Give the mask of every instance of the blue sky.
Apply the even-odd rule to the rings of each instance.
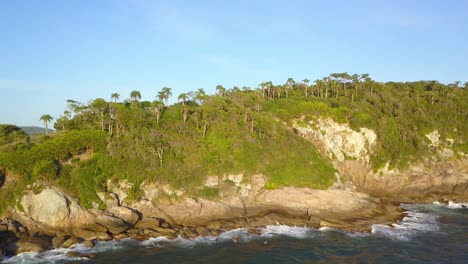
[[[255,87],[261,82],[270,80],[276,83],[284,83],[289,76],[297,80],[322,78],[332,72],[369,73],[375,80],[386,81],[438,80],[445,83],[456,81],[468,81],[468,1],[397,0],[389,1],[360,0],[346,1],[245,0],[227,1],[194,1],[92,0],[68,1],[2,0],[0,4],[0,123],[13,123],[19,125],[42,125],[38,118],[45,113],[58,117],[66,107],[65,100],[72,99],[83,102],[99,97],[109,99],[112,92],[119,92],[122,98],[128,98],[131,90],[140,90],[144,100],[154,100],[158,90],[165,86],[171,87],[175,98],[179,93],[203,88],[212,94],[217,84],[228,87],[245,85]]]

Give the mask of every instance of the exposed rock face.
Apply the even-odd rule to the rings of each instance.
[[[360,132],[352,130],[347,124],[340,124],[330,119],[322,119],[320,118],[315,121],[311,121],[306,126],[300,125],[296,121],[294,127],[300,135],[321,145],[327,155],[331,158],[340,161],[344,161],[346,157],[362,160],[368,162],[370,157],[371,150],[375,142],[377,137],[374,131],[366,128],[360,128]]]
[[[61,228],[91,224],[95,222],[95,216],[88,211],[81,207],[81,205],[72,198],[60,190],[52,187],[42,190],[38,195],[30,191],[22,198],[21,202],[25,215],[35,221],[51,227],[57,227]]]
[[[437,156],[418,164],[414,164],[405,170],[389,169],[389,164],[374,174],[369,164],[369,160],[372,148],[377,139],[373,131],[362,127],[359,132],[353,130],[346,124],[339,124],[330,119],[319,119],[304,125],[298,121],[294,122],[294,127],[301,136],[315,144],[322,153],[330,157],[335,167],[346,180],[358,190],[376,197],[381,197],[398,202],[432,201],[441,199],[468,200],[468,159],[464,153],[457,153],[463,159],[457,160],[452,160],[454,153],[449,147],[453,145],[454,139],[442,139],[437,129],[426,135],[430,142],[428,146],[436,150]]]
[[[460,160],[434,162],[422,163],[412,166],[404,171],[394,170],[388,170],[388,165],[384,168],[376,173],[372,172],[368,165],[353,161],[348,161],[343,165],[342,170],[347,172],[346,175],[356,186],[360,190],[376,197],[383,197],[389,200],[400,202],[431,202],[442,199],[464,201],[468,201],[468,159],[462,159]]]
[[[368,230],[373,223],[392,223],[401,215],[395,206],[381,203],[379,199],[373,198],[365,194],[353,191],[337,190],[315,190],[304,188],[296,188],[290,187],[276,190],[264,190],[257,194],[254,200],[243,200],[238,197],[225,198],[218,202],[201,199],[188,198],[181,202],[167,206],[160,206],[156,213],[159,217],[164,217],[174,225],[191,226],[207,226],[219,228],[227,221],[249,218],[254,219],[245,225],[254,227],[263,223],[268,224],[273,224],[276,222],[260,221],[258,220],[267,215],[279,213],[284,216],[289,216],[298,220],[293,224],[309,224],[318,226],[321,220],[326,221],[326,225],[356,230]],[[147,212],[147,216],[152,213]]]

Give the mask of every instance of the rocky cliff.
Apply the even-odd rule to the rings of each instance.
[[[427,158],[415,164],[410,164],[407,168],[402,170],[389,168],[389,162],[382,168],[376,171],[371,166],[369,162],[375,143],[378,139],[373,131],[363,127],[358,131],[354,131],[346,124],[340,124],[330,119],[319,119],[305,124],[301,122],[294,122],[294,128],[298,134],[315,144],[323,155],[327,155],[339,171],[340,177],[348,186],[365,193],[396,202],[431,202],[442,199],[464,201],[468,200],[468,158],[466,154],[461,152],[455,153],[450,147],[454,140],[449,138],[443,139],[436,130],[426,135],[429,147],[435,150],[435,155]],[[448,142],[442,145],[441,142]]]

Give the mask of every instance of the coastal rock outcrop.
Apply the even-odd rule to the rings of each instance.
[[[428,147],[434,150],[435,156],[429,158],[416,164],[411,164],[403,170],[389,168],[389,164],[375,172],[369,162],[377,138],[375,132],[366,128],[362,128],[358,131],[353,130],[346,124],[340,124],[330,119],[319,118],[306,124],[301,120],[293,121],[293,127],[299,135],[315,144],[321,153],[328,156],[339,173],[340,178],[346,180],[347,186],[375,197],[379,197],[396,202],[432,202],[442,199],[463,201],[468,200],[468,159],[465,153],[457,152],[459,159],[454,159],[455,152],[449,148],[453,145],[454,140],[449,138],[443,140],[437,129],[425,135],[428,140]]]
[[[371,151],[376,141],[377,137],[376,133],[372,130],[365,128],[360,128],[360,131],[353,130],[346,124],[340,124],[329,118],[327,119],[318,118],[317,120],[310,121],[307,125],[297,121],[293,124],[294,129],[303,137],[315,143],[322,151],[326,155],[330,158],[340,161],[344,161],[346,157],[361,160],[368,162],[370,158]]]
[[[95,223],[95,216],[84,208],[73,198],[57,188],[51,187],[43,189],[40,193],[35,194],[31,191],[24,195],[20,203],[23,210],[24,215],[36,222],[52,227],[63,228],[68,227],[83,226]]]

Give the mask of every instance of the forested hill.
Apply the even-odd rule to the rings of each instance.
[[[468,99],[467,82],[462,88],[459,82],[449,85],[433,81],[383,83],[372,80],[367,74],[355,75],[340,73],[316,81],[288,79],[284,84],[262,83],[256,88],[235,86],[229,90],[218,84],[216,95],[206,95],[203,89],[174,96],[169,87],[154,92],[155,101],[141,101],[140,91],[132,91],[127,98],[114,92],[108,100],[97,98],[86,104],[71,100],[67,101],[68,107],[53,125],[57,131],[48,135],[31,138],[13,126],[3,125],[0,130],[0,167],[13,175],[15,184],[6,185],[0,189],[1,200],[12,202],[26,188],[35,182],[58,185],[77,196],[85,206],[91,206],[91,201],[98,201],[95,191],[104,189],[107,179],[126,179],[134,184],[128,199],[138,198],[140,184],[144,181],[152,181],[180,188],[195,196],[216,197],[217,190],[208,188],[199,189],[207,176],[240,173],[247,175],[262,173],[268,177],[267,188],[274,188],[291,185],[302,187],[327,188],[333,183],[335,171],[330,161],[319,154],[314,145],[295,134],[291,127],[293,120],[329,117],[340,123],[347,123],[354,129],[365,127],[376,131],[378,141],[370,160],[373,167],[378,169],[388,162],[395,167],[404,167],[431,154],[425,135],[436,129],[443,137],[455,139],[451,148],[457,153],[468,153]],[[167,101],[172,96],[178,97],[178,103],[168,106]],[[46,124],[52,121],[49,115],[43,115]]]

